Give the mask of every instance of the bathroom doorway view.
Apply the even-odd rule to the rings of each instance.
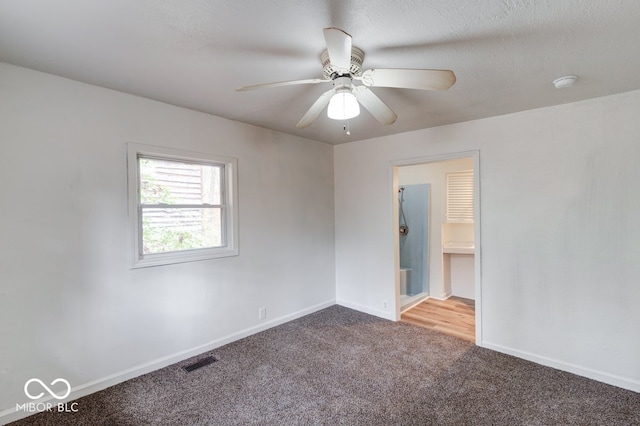
[[[398,196],[396,213],[397,229],[396,264],[399,280],[396,284],[401,320],[476,341],[476,321],[479,313],[476,302],[479,284],[476,280],[479,261],[476,248],[479,236],[474,223],[479,216],[475,209],[476,199],[476,172],[477,154],[416,163],[394,165],[394,190]]]

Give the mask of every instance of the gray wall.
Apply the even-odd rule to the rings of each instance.
[[[0,295],[0,412],[26,400],[23,387],[27,379],[37,377],[47,383],[58,377],[66,378],[80,395],[198,353],[281,322],[335,303],[334,247],[333,160],[331,146],[128,95],[0,63]],[[239,159],[240,256],[228,258],[130,270],[130,232],[127,214],[126,151],[127,141],[235,157]],[[266,306],[267,320],[258,322],[258,307]]]
[[[640,193],[635,182],[640,182],[640,142],[640,91],[635,91],[607,97],[336,146],[334,151],[336,220],[336,290],[339,303],[391,319],[398,317],[393,304],[385,311],[383,302],[396,299],[396,275],[394,255],[393,163],[400,161],[479,150],[480,195],[481,263],[481,306],[481,345],[631,389],[640,391],[640,309],[640,244]]]

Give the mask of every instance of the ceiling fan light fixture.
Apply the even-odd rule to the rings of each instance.
[[[327,113],[328,117],[335,120],[347,120],[356,117],[360,114],[360,109],[359,104],[354,94],[350,92],[337,92],[331,98],[328,106]]]

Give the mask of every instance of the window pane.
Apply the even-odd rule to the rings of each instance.
[[[142,204],[221,204],[221,180],[223,165],[210,165],[194,164],[177,161],[171,161],[140,157],[138,158],[140,171],[140,195]]]
[[[142,246],[143,254],[147,254],[215,247],[220,247],[224,245],[222,228],[221,224],[222,212],[220,208],[143,208],[142,213]]]

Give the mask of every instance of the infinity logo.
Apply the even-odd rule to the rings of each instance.
[[[34,400],[40,398],[44,395],[44,391],[35,396],[31,395],[28,390],[29,383],[35,382],[39,383],[53,398],[60,400],[66,398],[70,394],[71,388],[70,383],[66,380],[62,378],[58,378],[51,382],[50,386],[52,386],[59,382],[66,384],[67,388],[66,392],[63,396],[59,396],[54,392],[43,382],[37,378],[31,378],[25,383],[24,388],[24,392],[27,397]]]

